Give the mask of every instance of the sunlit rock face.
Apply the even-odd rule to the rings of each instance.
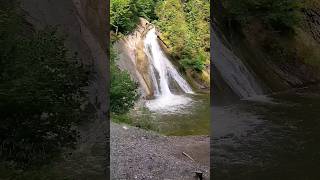
[[[147,57],[144,51],[144,39],[147,33],[151,27],[151,24],[146,20],[141,17],[139,23],[134,31],[117,42],[115,43],[114,47],[118,54],[119,58],[117,63],[121,70],[125,70],[131,75],[132,79],[139,83],[140,87],[139,90],[143,98],[149,98],[153,97],[153,88],[149,70],[149,62]]]
[[[90,65],[92,67],[90,76],[89,95],[89,100],[97,113],[97,117],[102,120],[106,120],[108,109],[107,102],[107,76],[108,68],[106,51],[108,38],[107,37],[107,31],[106,26],[108,23],[106,14],[106,1],[102,0],[56,0],[52,1],[36,0],[21,0],[21,5],[26,14],[27,19],[36,29],[40,29],[46,26],[57,26],[60,31],[67,36],[66,39],[66,45],[71,51],[76,52],[78,56],[84,64]]]

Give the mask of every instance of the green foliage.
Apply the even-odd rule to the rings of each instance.
[[[196,52],[192,52],[195,54],[199,54],[202,53],[202,56],[206,56],[207,59],[209,57],[210,45],[210,30],[209,26],[210,16],[209,18],[210,10],[210,5],[208,1],[204,0],[188,0],[184,7],[184,10],[186,14],[186,19],[188,23],[188,26],[190,30],[191,42],[193,42],[193,48],[197,49]]]
[[[69,56],[67,50],[64,45],[64,39],[58,36],[54,28],[47,28],[42,31],[35,32],[23,30],[32,28],[23,23],[23,17],[16,13],[16,8],[5,6],[9,8],[0,8],[0,78],[0,140],[1,144],[0,155],[0,159],[8,161],[13,161],[20,165],[26,165],[44,162],[63,147],[72,147],[76,141],[77,133],[72,126],[79,121],[81,112],[80,107],[87,98],[83,87],[87,86],[87,75],[82,66],[78,63],[79,59]]]
[[[128,0],[112,0],[110,6],[110,18],[111,24],[114,26],[111,28],[118,28],[118,31],[123,33],[127,33],[134,29],[135,26],[138,19],[137,13],[136,15],[135,13],[135,9],[133,5],[132,1]]]
[[[111,118],[113,122],[118,123],[122,123],[129,124],[132,126],[138,127],[143,129],[148,130],[159,131],[159,129],[154,122],[152,117],[153,117],[152,113],[146,108],[145,107],[141,107],[133,113],[117,114],[113,113]]]
[[[165,43],[169,46],[171,54],[178,59],[182,59],[179,63],[186,69],[190,68],[195,70],[200,71],[204,70],[206,64],[209,64],[210,39],[209,24],[210,5],[208,1],[202,0],[190,0],[182,4],[180,0],[165,0],[160,2],[156,8],[156,13],[159,18],[157,24],[160,28],[162,34],[161,36],[164,40]]]
[[[157,0],[112,0],[111,3],[110,9],[110,13],[112,28],[114,31],[118,26],[118,31],[122,33],[126,34],[132,31],[135,27],[138,21],[139,17],[141,17],[145,18],[150,21],[156,19],[155,15],[154,10]]]
[[[155,13],[155,8],[158,1],[159,0],[135,0],[134,2],[135,8],[136,6],[136,11],[139,17],[142,17],[150,21],[157,19],[157,17]]]
[[[300,10],[302,3],[298,0],[236,0],[238,1],[230,0],[223,0],[224,5],[234,19],[235,19],[242,23],[246,23],[254,18],[262,20],[265,24],[269,25],[274,28],[279,30],[289,28],[291,28],[299,22],[300,18]]]
[[[155,21],[156,25],[160,28],[162,33],[161,36],[164,41],[170,48],[171,55],[178,59],[184,59],[180,62],[184,68],[191,68],[197,71],[202,71],[209,62],[210,41],[209,22],[210,6],[209,1],[203,0],[190,0],[183,3],[179,0],[120,0],[111,0],[111,22],[115,31],[117,26],[119,32],[126,34],[132,31],[136,25],[139,17],[143,17],[150,21]],[[202,57],[205,57],[204,62]]]
[[[116,64],[117,58],[117,57],[113,49],[111,47],[111,63],[110,67],[111,73],[110,97],[110,104],[111,112],[118,114],[122,114],[127,112],[133,107],[136,100],[138,99],[139,95],[137,91],[138,85],[138,84],[131,80],[130,75],[126,72],[119,69]]]
[[[111,120],[116,123],[119,123],[132,124],[132,117],[131,119],[130,115],[126,114],[117,114],[113,113],[112,116]]]
[[[165,42],[171,49],[171,54],[178,57],[179,58],[181,58],[185,52],[184,49],[187,42],[189,31],[185,16],[183,12],[183,7],[179,0],[166,0],[158,4],[156,9],[156,13],[159,18],[159,20],[157,24],[160,28],[162,32],[162,38],[164,38]]]
[[[180,63],[184,66],[182,67],[191,68],[199,72],[200,72],[204,69],[206,64],[205,61],[206,63],[206,58],[203,54],[199,54],[195,59],[182,59]]]
[[[210,10],[210,5],[208,1],[204,0],[188,0],[184,7],[184,10],[186,14],[186,18],[190,32],[189,38],[190,36],[190,44],[192,44],[192,48],[190,51],[193,58],[193,63],[192,67],[197,71],[202,71],[205,67],[205,65],[210,63],[210,30],[209,26],[210,16],[209,18]]]

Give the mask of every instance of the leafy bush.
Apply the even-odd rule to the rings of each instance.
[[[159,26],[162,33],[162,37],[169,48],[171,54],[178,59],[181,59],[180,63],[184,68],[188,69],[192,69],[197,71],[201,71],[206,67],[204,66],[210,62],[209,54],[210,46],[209,42],[210,38],[209,23],[210,5],[208,1],[198,0],[193,0],[187,1],[183,3],[179,0],[165,0],[160,2],[156,8],[156,13],[159,18],[157,25]],[[165,11],[167,13],[162,13]]]
[[[200,54],[201,55],[198,55],[196,59],[193,60],[189,59],[182,59],[180,63],[184,66],[182,67],[191,68],[199,72],[201,72],[203,69],[204,71],[206,58],[204,55]]]
[[[131,80],[130,75],[126,72],[119,69],[116,64],[117,58],[117,57],[113,49],[111,47],[111,63],[110,67],[111,71],[111,75],[110,96],[110,104],[111,112],[119,114],[123,114],[127,112],[133,107],[136,100],[138,99],[139,95],[137,91],[138,85],[137,83]]]
[[[134,4],[136,8],[136,11],[139,17],[142,17],[150,21],[157,19],[157,17],[155,13],[155,8],[158,1],[159,0],[134,0]]]
[[[189,0],[184,6],[184,11],[186,15],[186,20],[188,24],[188,27],[190,31],[190,40],[194,45],[193,49],[197,49],[193,52],[195,56],[201,53],[208,59],[209,59],[210,43],[210,30],[209,26],[210,16],[209,18],[210,10],[210,5],[208,1],[202,0]]]
[[[185,52],[184,49],[186,45],[187,44],[189,31],[188,26],[186,22],[186,18],[183,9],[182,3],[178,0],[166,0],[161,2],[160,2],[156,8],[156,13],[159,18],[159,21],[157,21],[157,24],[160,28],[162,33],[162,37],[167,45],[170,47],[170,51],[172,55],[181,58]],[[165,13],[162,12],[167,12]]]
[[[136,15],[133,1],[129,0],[112,0],[110,6],[110,19],[112,26],[113,30],[114,28],[118,28],[118,31],[126,34],[133,30],[136,25],[138,18],[137,13]]]
[[[64,39],[58,36],[54,28],[47,28],[41,31],[34,32],[31,27],[26,25],[23,20],[23,17],[16,13],[16,9],[11,7],[7,8],[1,7],[0,12],[0,82],[0,140],[1,144],[0,155],[1,159],[7,161],[13,161],[20,165],[26,165],[40,163],[46,160],[59,151],[64,147],[72,147],[76,141],[77,133],[72,126],[79,121],[81,111],[80,107],[86,98],[86,92],[82,89],[87,85],[87,75],[77,58],[69,56],[64,44]]]
[[[138,18],[141,17],[145,18],[150,21],[156,19],[156,14],[155,16],[154,10],[157,0],[113,0],[111,1],[110,12],[112,28],[115,31],[117,27],[119,32],[126,34],[132,31],[135,27],[138,21]]]

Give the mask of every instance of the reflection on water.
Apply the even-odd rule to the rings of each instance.
[[[241,101],[232,105],[226,106],[212,107],[212,142],[211,146],[212,152],[211,157],[213,168],[213,176],[215,179],[276,180],[295,180],[320,179],[320,174],[319,170],[320,164],[320,92],[318,88],[310,88],[271,96],[273,103],[260,101]]]
[[[167,96],[164,98],[160,98],[153,100],[146,101],[141,107],[148,107],[141,111],[135,111],[133,115],[137,120],[143,118],[152,123],[153,127],[156,127],[156,130],[161,133],[167,135],[174,135],[178,136],[191,135],[208,135],[210,131],[210,113],[209,94],[186,94],[184,95],[179,95]]]

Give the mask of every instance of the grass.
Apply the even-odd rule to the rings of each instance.
[[[111,114],[111,121],[115,123],[122,124],[126,124],[137,127],[143,129],[147,130],[158,131],[158,129],[152,119],[152,116],[150,112],[145,108],[140,108],[135,114],[131,113],[121,114]]]

